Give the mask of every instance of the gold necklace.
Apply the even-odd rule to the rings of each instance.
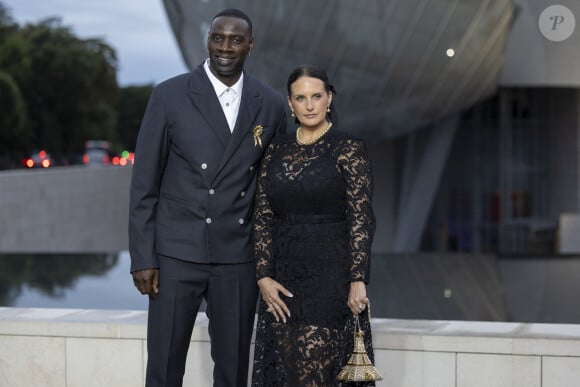
[[[299,126],[296,132],[296,140],[298,144],[303,145],[310,145],[314,143],[327,133],[334,123],[330,122],[328,126],[318,135],[308,141],[303,141],[301,138],[302,128],[300,127]]]

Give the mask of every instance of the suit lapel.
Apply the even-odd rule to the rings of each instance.
[[[219,168],[216,177],[239,147],[244,138],[249,135],[252,136],[252,128],[251,126],[254,122],[262,101],[262,97],[257,87],[257,83],[246,73],[244,73],[244,83],[237,120],[228,145],[222,156]]]
[[[190,80],[191,100],[212,129],[222,145],[225,149],[230,142],[232,136],[227,121],[215,92],[201,63],[192,73]]]

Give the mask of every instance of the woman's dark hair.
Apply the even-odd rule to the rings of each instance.
[[[216,15],[213,17],[212,22],[219,17],[225,16],[226,17],[233,17],[238,18],[244,20],[248,24],[250,36],[254,35],[253,34],[252,30],[253,28],[251,20],[247,14],[242,11],[238,9],[232,9],[226,9],[220,12]]]
[[[331,94],[336,95],[336,91],[333,85],[329,81],[328,77],[325,71],[319,68],[315,67],[311,65],[304,65],[296,68],[291,72],[288,78],[287,84],[287,88],[288,96],[292,95],[291,94],[291,86],[295,81],[304,76],[309,77],[320,79],[324,83],[325,91],[333,93]],[[330,112],[328,113],[326,118],[331,122],[336,123],[337,117],[336,110],[334,106],[334,98],[330,106]],[[295,123],[299,123],[298,119],[295,119]]]

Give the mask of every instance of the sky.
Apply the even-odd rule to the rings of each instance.
[[[173,34],[161,0],[0,0],[9,10],[12,17],[18,24],[35,23],[49,17],[60,17],[64,26],[69,27],[74,34],[81,38],[101,38],[116,50],[119,63],[117,76],[120,86],[135,85],[150,83],[157,83],[178,74],[188,71],[184,62]]]

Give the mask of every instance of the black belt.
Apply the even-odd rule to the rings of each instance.
[[[279,219],[288,223],[293,224],[310,224],[323,223],[340,222],[346,219],[344,214],[290,214],[292,213],[280,216]]]

